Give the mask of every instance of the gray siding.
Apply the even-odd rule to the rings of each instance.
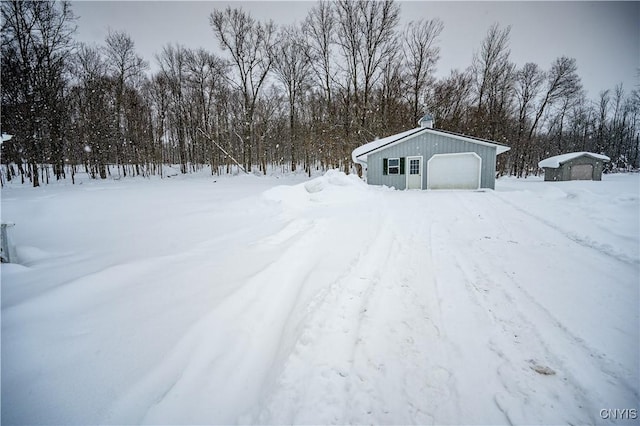
[[[564,180],[563,177],[563,170],[560,166],[560,168],[550,168],[546,167],[548,168],[544,168],[544,180],[547,181],[560,181]]]
[[[481,188],[487,188],[494,189],[495,185],[496,161],[496,147],[481,145],[433,133],[425,133],[408,138],[395,145],[367,155],[367,180],[369,184],[393,186],[397,189],[406,189],[406,175],[383,175],[383,158],[396,158],[412,156],[423,156],[423,165],[422,188],[427,189],[428,161],[433,155],[440,154],[468,152],[474,152],[482,158],[481,181]]]
[[[603,166],[604,164],[602,160],[587,156],[581,156],[561,164],[559,168],[544,168],[544,181],[567,181],[571,180],[571,167],[577,165],[582,165],[589,164],[593,166],[593,173],[592,180],[600,181],[602,177]]]

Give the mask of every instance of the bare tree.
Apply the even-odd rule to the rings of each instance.
[[[15,162],[24,182],[27,178],[36,186],[48,181],[51,164],[57,178],[65,178],[70,166],[72,179],[79,164],[94,178],[108,178],[115,163],[121,176],[161,172],[163,162],[180,163],[183,174],[211,163],[212,173],[231,172],[237,157],[249,171],[254,164],[265,172],[269,163],[293,170],[303,165],[309,174],[313,167],[339,167],[348,172],[353,169],[350,154],[354,146],[403,129],[428,109],[437,116],[439,127],[507,143],[512,151],[498,158],[498,170],[521,176],[538,172],[537,162],[542,155],[553,155],[570,149],[603,152],[611,157],[610,169],[637,167],[640,159],[640,93],[637,89],[627,96],[620,86],[603,92],[595,102],[589,101],[581,89],[575,59],[557,58],[546,71],[530,62],[518,70],[510,60],[509,41],[510,27],[491,26],[474,55],[471,67],[438,80],[433,75],[439,57],[438,38],[444,26],[437,19],[412,22],[398,33],[399,5],[392,0],[322,0],[312,7],[302,26],[286,27],[277,35],[273,23],[257,21],[241,9],[226,8],[210,14],[210,25],[229,62],[206,51],[168,45],[157,56],[160,70],[148,81],[145,62],[136,52],[133,40],[126,33],[110,32],[102,48],[73,43],[74,18],[67,1],[32,2],[9,0],[2,2],[2,92],[2,130],[15,136],[1,145],[1,161],[7,177],[15,176]]]
[[[420,100],[424,97],[426,88],[433,83],[434,79],[433,74],[435,70],[435,66],[439,58],[440,49],[435,44],[438,37],[444,28],[444,24],[438,19],[427,20],[411,21],[407,26],[404,32],[403,37],[404,64],[406,69],[407,87],[412,107],[413,120],[417,120],[424,111],[420,111]]]
[[[545,79],[545,74],[535,63],[527,63],[516,73],[516,83],[515,90],[518,107],[518,120],[516,134],[515,138],[512,142],[511,165],[510,172],[515,175],[521,176],[524,170],[526,161],[525,155],[527,139],[525,142],[523,137],[527,136],[530,119],[530,114],[535,107],[536,98],[538,97]]]
[[[529,65],[524,69],[525,73],[520,75],[518,92],[521,114],[517,136],[518,145],[523,145],[522,149],[517,149],[511,154],[517,164],[514,171],[517,176],[528,175],[531,170],[537,170],[537,162],[549,149],[535,146],[535,139],[544,117],[548,115],[550,107],[560,102],[560,107],[552,124],[556,128],[555,132],[556,138],[562,139],[565,116],[573,104],[575,98],[581,91],[581,85],[574,59],[562,57],[555,60],[548,72],[543,73],[538,70],[537,66]],[[545,143],[550,143],[554,133],[550,132]],[[528,119],[529,107],[535,113],[530,120]]]
[[[77,83],[72,92],[72,105],[74,113],[72,114],[73,126],[75,130],[75,141],[86,160],[85,164],[93,178],[98,176],[105,180],[107,176],[107,167],[109,160],[112,136],[116,130],[112,118],[115,111],[112,106],[113,82],[107,76],[107,65],[103,59],[99,48],[80,43],[75,56],[74,67],[74,73]]]
[[[162,53],[155,57],[160,67],[160,73],[169,90],[171,102],[169,104],[170,121],[172,122],[171,128],[175,131],[174,135],[177,140],[179,160],[181,173],[185,174],[188,172],[187,165],[189,160],[187,149],[186,131],[187,111],[185,98],[186,82],[186,64],[187,50],[182,46],[167,45],[163,48]]]
[[[35,4],[17,1],[1,2],[2,20],[2,71],[2,132],[9,132],[14,135],[12,140],[3,144],[3,153],[11,156],[13,161],[17,163],[23,183],[25,174],[31,178],[34,187],[39,186],[38,169],[39,152],[42,141],[38,135],[39,131],[37,111],[37,92],[35,44],[32,34],[36,19],[32,8]],[[27,162],[27,171],[23,169],[23,162]]]
[[[155,123],[153,127],[154,161],[159,165],[158,170],[161,177],[163,176],[162,165],[165,159],[165,154],[164,149],[168,125],[167,124],[167,118],[170,100],[170,91],[167,79],[161,72],[154,75],[145,85],[145,91],[151,102],[154,119]]]
[[[344,62],[342,66],[344,70],[347,84],[343,87],[349,95],[353,95],[355,98],[356,107],[358,103],[360,67],[358,65],[358,56],[361,49],[363,35],[362,34],[362,17],[359,9],[355,1],[343,0],[335,2],[338,27],[336,41],[341,51]]]
[[[216,10],[210,16],[210,23],[222,48],[230,53],[238,80],[230,79],[231,84],[235,86],[242,94],[243,98],[244,127],[243,150],[243,161],[248,171],[251,171],[252,152],[251,151],[255,141],[254,126],[254,116],[259,93],[272,66],[273,60],[272,52],[275,32],[275,26],[271,21],[266,23],[257,22],[252,16],[240,9],[232,9],[228,7],[223,11]]]
[[[335,3],[338,24],[337,43],[341,50],[346,83],[342,88],[344,139],[342,156],[345,160],[345,171],[349,171],[349,154],[355,146],[372,137],[369,127],[369,118],[373,113],[371,102],[373,90],[382,75],[383,63],[398,49],[398,38],[395,30],[399,20],[399,6],[392,0],[373,2],[362,0],[340,0]],[[352,137],[355,130],[356,138]]]
[[[359,58],[363,72],[363,111],[361,119],[361,126],[366,129],[367,116],[371,109],[370,101],[373,88],[381,74],[384,61],[398,49],[398,41],[395,29],[399,21],[400,6],[392,0],[376,1],[358,1],[358,5],[362,18],[363,43],[359,53]]]
[[[406,129],[407,123],[411,122],[413,118],[410,114],[407,114],[408,107],[403,96],[406,88],[404,84],[405,74],[403,76],[401,54],[398,52],[389,56],[382,69],[382,77],[377,91],[379,95],[375,100],[378,110],[370,127],[372,131],[377,135],[386,135]]]
[[[316,148],[323,151],[325,158],[330,158],[329,162],[335,164],[341,150],[339,146],[343,139],[342,133],[344,128],[338,125],[341,121],[338,111],[339,103],[334,101],[341,98],[339,91],[340,84],[339,80],[340,64],[337,56],[334,51],[337,46],[337,36],[338,26],[335,3],[327,0],[320,0],[310,11],[302,26],[305,34],[315,82],[311,89],[311,98],[307,105],[310,125],[313,133],[313,138],[321,145]],[[348,122],[347,114],[351,114],[348,108],[342,118]]]
[[[621,83],[614,88],[613,109],[613,116],[611,120],[611,136],[613,161],[620,168],[628,166],[628,156],[627,149],[625,142],[628,138],[628,133],[630,129],[628,123],[632,108],[632,103],[626,100],[624,90]]]
[[[510,61],[510,51],[508,46],[510,27],[501,30],[498,25],[494,23],[490,28],[482,43],[480,51],[474,55],[472,66],[472,74],[474,78],[476,93],[476,108],[473,121],[472,132],[476,135],[499,141],[506,141],[506,133],[513,93],[513,88],[515,73],[515,66]]]
[[[608,144],[607,140],[608,138],[608,116],[610,108],[610,104],[611,98],[609,89],[600,92],[597,107],[598,107],[596,121],[597,125],[595,131],[595,147],[598,152],[604,152]]]
[[[289,107],[289,140],[291,160],[291,170],[295,172],[297,163],[296,140],[296,136],[295,128],[297,117],[296,107],[300,101],[309,82],[310,58],[305,52],[309,50],[300,28],[296,26],[282,28],[274,55],[274,73],[285,88]]]
[[[311,61],[311,65],[317,81],[322,88],[327,105],[327,111],[329,114],[332,103],[332,85],[333,87],[336,72],[333,58],[331,48],[335,41],[335,35],[336,21],[332,3],[325,0],[320,0],[310,11],[303,25],[303,30],[306,37],[306,43]]]
[[[64,142],[66,107],[64,100],[67,81],[66,75],[73,50],[72,36],[76,29],[75,22],[75,17],[71,9],[70,3],[62,2],[58,8],[54,2],[43,2],[35,7],[36,16],[35,35],[39,42],[35,44],[37,60],[40,67],[39,78],[41,82],[42,92],[50,146],[50,159],[56,179],[64,177]]]
[[[208,156],[211,166],[212,175],[217,170],[218,162],[217,148],[212,141],[205,138],[196,130],[200,127],[209,137],[219,126],[216,122],[218,118],[218,104],[217,99],[221,89],[225,82],[224,78],[227,72],[228,62],[202,49],[186,51],[186,77],[189,101],[190,124],[187,129],[191,139],[195,145],[194,149],[198,151],[197,162],[205,163]]]
[[[575,59],[564,57],[560,57],[554,61],[550,70],[546,75],[546,91],[539,105],[538,105],[536,114],[528,134],[528,139],[530,140],[537,128],[544,113],[548,107],[558,100],[568,96],[572,96],[577,94],[581,91],[582,87],[577,71],[577,67]]]
[[[148,67],[148,63],[141,58],[135,51],[135,43],[127,33],[110,31],[106,38],[106,44],[104,50],[109,71],[115,83],[115,105],[116,114],[115,119],[118,132],[118,142],[116,145],[116,161],[119,172],[122,161],[121,156],[126,155],[127,146],[126,133],[126,122],[125,118],[126,112],[124,108],[125,96],[127,85],[132,85],[137,83],[142,77],[143,73]],[[125,177],[126,175],[126,167],[121,168]]]
[[[461,72],[457,70],[452,70],[447,78],[441,80],[435,83],[433,96],[428,105],[439,121],[441,128],[463,133],[467,132],[469,113],[472,103],[473,77],[469,71]]]
[[[59,179],[64,176],[64,133],[66,110],[64,99],[67,82],[66,74],[72,49],[72,36],[76,28],[74,23],[75,19],[69,2],[26,2],[14,0],[2,2],[2,110],[3,122],[15,136],[11,144],[22,144],[29,164],[31,181],[34,187],[39,186],[38,163],[43,163],[47,160],[53,163],[55,176]]]
[[[476,99],[477,109],[482,110],[483,106],[488,102],[488,98],[495,90],[494,86],[500,81],[500,77],[507,71],[510,65],[510,60],[509,37],[511,26],[501,30],[498,24],[493,24],[488,31],[486,36],[482,43],[480,51],[473,56],[472,69],[477,92]]]

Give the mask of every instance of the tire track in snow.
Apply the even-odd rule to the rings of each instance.
[[[505,415],[510,424],[521,424],[534,419],[541,424],[557,421],[558,417],[548,416],[554,410],[554,405],[548,406],[543,413],[539,407],[544,404],[545,395],[540,395],[536,398],[531,398],[532,391],[542,394],[541,389],[546,386],[541,380],[550,380],[538,376],[530,368],[530,359],[542,365],[549,365],[562,372],[564,383],[556,381],[554,389],[547,387],[547,391],[557,392],[552,399],[557,401],[555,407],[561,411],[555,413],[568,422],[577,420],[581,423],[593,421],[588,417],[584,417],[582,410],[573,411],[572,408],[587,406],[587,401],[583,397],[586,393],[585,389],[575,385],[572,376],[568,374],[541,336],[538,328],[521,314],[520,305],[498,284],[496,279],[490,279],[472,259],[470,263],[456,262],[466,278],[466,288],[472,294],[474,299],[487,313],[492,325],[492,330],[485,333],[489,336],[487,347],[496,355],[497,365],[493,366],[504,389],[494,393],[494,400],[497,406]],[[557,393],[558,383],[566,388],[563,393]]]
[[[343,276],[332,284],[329,290],[316,298],[299,340],[286,363],[270,396],[264,403],[261,412],[242,419],[254,423],[417,423],[422,424],[433,423],[437,413],[442,414],[455,398],[451,372],[445,367],[446,361],[437,344],[439,329],[424,300],[425,287],[422,293],[415,288],[430,276],[424,269],[428,246],[424,238],[426,221],[418,215],[416,225],[422,230],[415,234],[403,234],[414,218],[407,219],[383,209],[373,219],[373,236]],[[398,235],[413,235],[408,240]]]
[[[481,220],[465,204],[468,196],[493,201],[493,193],[461,193],[445,204],[437,203],[439,211],[429,206],[438,193],[427,193],[413,206],[400,201],[396,210],[386,206],[348,231],[381,230],[351,239],[363,249],[338,246],[345,238],[342,213],[327,209],[328,215],[317,221],[302,217],[286,223],[276,233],[261,240],[258,247],[268,253],[282,249],[271,266],[265,267],[193,325],[169,356],[121,399],[108,420],[120,423],[142,422],[233,423],[454,423],[482,418],[485,423],[529,421],[533,419],[559,419],[536,414],[536,410],[557,411],[559,402],[580,408],[584,387],[577,387],[557,349],[547,341],[535,319],[545,323],[551,320],[541,313],[532,319],[518,310],[538,310],[518,292],[505,269],[496,270],[474,259],[491,257],[491,253],[463,238],[465,222]],[[484,228],[508,235],[508,231],[483,200]],[[560,369],[555,377],[543,377],[532,371],[527,361],[533,357]],[[346,257],[330,274],[322,270],[319,259],[309,259],[310,253]],[[384,201],[395,202],[411,194],[391,193]],[[593,423],[593,418],[578,411],[574,418]],[[315,249],[326,245],[332,240],[335,253]],[[496,394],[485,398],[487,388]],[[510,336],[516,334],[522,338],[517,342]],[[569,383],[556,385],[564,377]],[[571,389],[577,398],[570,401]]]
[[[402,393],[404,401],[399,400],[397,405],[401,411],[379,420],[386,422],[426,424],[440,423],[445,419],[452,420],[460,410],[455,374],[448,365],[446,348],[451,344],[441,332],[442,322],[436,292],[437,286],[432,259],[432,247],[430,243],[431,222],[423,199],[409,196],[407,202],[411,203],[408,209],[394,212],[394,228],[401,237],[396,247],[392,247],[393,261],[389,275],[398,277],[398,282],[385,287],[386,293],[380,294],[381,303],[386,305],[391,301],[396,301],[396,311],[402,315],[397,320],[401,325],[402,332],[392,334],[386,339],[395,343],[399,350],[394,359],[404,374],[403,382],[399,383],[397,393]],[[372,330],[380,330],[385,322],[393,322],[393,317],[380,316],[371,322]],[[393,400],[393,394],[387,394],[389,399]]]
[[[309,314],[305,321],[301,335],[282,369],[279,377],[267,400],[263,402],[261,412],[253,414],[259,423],[340,423],[348,409],[350,387],[349,378],[353,376],[355,346],[359,344],[360,329],[371,293],[379,283],[380,277],[375,272],[378,266],[387,264],[386,249],[391,237],[388,226],[374,225],[384,231],[370,241],[366,241],[365,246],[350,263],[348,269],[309,304]],[[379,215],[374,215],[376,224],[381,221]]]
[[[564,236],[580,246],[598,251],[598,252],[623,263],[630,264],[635,266],[640,265],[640,259],[630,257],[623,253],[619,252],[612,247],[606,244],[602,244],[592,240],[587,237],[578,235],[559,226],[543,218],[531,213],[496,193],[491,193],[494,197],[500,200],[506,205],[535,220],[560,233]]]
[[[457,392],[460,404],[457,414],[459,419],[474,419],[482,423],[499,424],[509,420],[502,409],[496,404],[491,393],[497,389],[506,390],[495,374],[499,365],[486,337],[488,333],[494,326],[494,322],[485,303],[479,294],[482,290],[470,280],[460,258],[466,255],[450,247],[459,247],[447,229],[452,227],[443,226],[440,221],[434,221],[431,233],[431,240],[439,300],[442,319],[442,331],[446,348],[449,368],[455,371]],[[444,419],[445,423],[456,420]]]
[[[571,421],[593,422],[592,417],[581,408],[587,406],[584,389],[575,386],[570,376],[561,380],[556,376],[549,378],[538,375],[531,368],[530,360],[553,363],[553,357],[538,330],[522,313],[531,311],[528,306],[522,306],[495,281],[500,279],[494,276],[501,266],[488,268],[487,262],[493,255],[481,249],[484,233],[502,225],[499,219],[487,220],[488,212],[481,208],[486,197],[474,200],[473,208],[469,208],[469,198],[475,194],[458,194],[450,203],[458,208],[456,215],[448,219],[446,227],[435,224],[432,236],[438,271],[438,278],[444,314],[445,330],[454,342],[451,364],[464,372],[459,385],[464,403],[462,418],[480,419],[484,422],[498,422],[521,423],[536,419],[540,423]],[[489,392],[474,402],[473,390],[481,386]],[[482,369],[469,369],[475,358],[481,360]],[[496,414],[487,409],[490,402],[494,404]],[[443,205],[443,211],[450,211],[449,206]],[[497,412],[503,413],[503,418],[496,417]]]
[[[114,404],[107,419],[109,423],[165,423],[169,422],[206,423],[232,423],[256,401],[282,344],[281,340],[289,318],[295,308],[300,289],[308,279],[314,265],[305,262],[292,263],[291,259],[300,258],[300,253],[308,253],[325,232],[324,226],[317,224],[288,246],[274,262],[258,273],[188,329],[183,337],[161,362]]]
[[[616,382],[621,383],[630,394],[634,394],[638,399],[638,390],[634,388],[633,383],[616,373],[615,371],[625,367],[621,364],[617,363],[613,360],[607,358],[606,354],[591,345],[586,341],[568,328],[547,308],[542,304],[516,280],[514,276],[503,269],[504,280],[510,284],[509,288],[514,290],[528,301],[533,308],[537,311],[540,316],[546,319],[548,324],[547,328],[560,330],[565,334],[566,341],[570,342],[579,347],[585,355],[588,354],[590,359],[596,364],[595,369],[603,372],[616,380]],[[503,221],[498,222],[501,232],[508,232],[504,225]],[[495,258],[489,252],[481,248],[487,259]],[[495,207],[494,197],[487,199]],[[504,285],[500,287],[505,291]],[[503,201],[501,197],[497,199]]]
[[[416,250],[419,246],[413,234],[404,233],[401,224],[394,222],[391,227],[397,235],[410,238],[395,238],[387,248],[390,254],[386,265],[381,265],[381,282],[373,296],[370,305],[371,315],[366,316],[362,325],[362,342],[357,347],[355,369],[362,383],[357,383],[350,397],[353,403],[348,415],[341,421],[355,424],[370,423],[409,423],[426,424],[433,423],[436,416],[444,412],[452,396],[451,374],[442,358],[438,356],[438,345],[432,345],[438,338],[438,328],[427,313],[422,297],[414,290],[419,281],[415,271],[416,261],[425,252]],[[421,274],[427,280],[427,274]]]
[[[461,256],[467,260],[465,268],[469,280],[483,283],[484,291],[477,292],[486,302],[492,317],[501,328],[501,333],[495,334],[490,342],[491,349],[504,361],[498,369],[498,375],[508,392],[496,394],[496,403],[505,413],[511,422],[520,423],[535,417],[540,423],[557,422],[559,418],[566,422],[592,423],[597,421],[596,416],[607,394],[620,393],[619,385],[623,386],[624,392],[637,400],[637,391],[615,372],[610,363],[604,362],[604,358],[584,341],[571,332],[517,282],[513,275],[501,268],[498,278],[495,273],[499,266],[495,264],[495,257],[480,244],[476,247],[482,259],[487,259],[494,264],[489,270],[488,265],[475,262],[475,256]],[[550,366],[557,370],[558,375],[549,377],[540,376],[522,366],[523,359]],[[594,393],[594,389],[608,386],[607,375],[617,386],[606,391],[595,390],[602,398],[591,402],[587,396]],[[469,207],[468,201],[463,198],[461,205],[474,216],[485,203],[474,203],[473,210]],[[498,228],[498,234],[509,233],[502,220],[489,222],[490,227]],[[589,376],[595,373],[605,375],[593,383]],[[487,197],[488,204],[495,206],[494,197]],[[537,392],[537,399],[531,400],[531,391]],[[485,210],[480,212],[486,216],[490,213]],[[505,210],[491,208],[492,212]],[[524,312],[535,318],[529,319]],[[544,405],[544,412],[538,409]],[[632,400],[625,401],[632,404]]]

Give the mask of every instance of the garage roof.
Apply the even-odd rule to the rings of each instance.
[[[572,152],[574,153],[569,153],[555,156],[545,159],[539,162],[538,165],[541,168],[559,168],[561,164],[566,163],[566,162],[582,156],[588,156],[593,158],[602,160],[606,162],[610,161],[610,158],[605,155],[592,153],[588,152]]]
[[[510,147],[491,141],[451,132],[443,130],[429,128],[420,127],[370,142],[355,149],[352,153],[352,160],[356,163],[367,163],[367,155],[374,152],[394,145],[408,138],[419,134],[426,133],[440,134],[448,137],[473,143],[486,146],[491,146],[496,147],[498,155],[511,149]]]

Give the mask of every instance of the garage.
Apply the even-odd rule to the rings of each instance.
[[[482,161],[481,157],[474,152],[466,152],[464,153],[436,154],[431,157],[427,164],[427,189],[480,189]]]
[[[365,174],[367,183],[373,185],[382,185],[400,190],[409,189],[461,189],[476,190],[480,188],[495,189],[497,156],[508,151],[510,147],[487,140],[433,128],[433,117],[428,114],[419,121],[420,127],[369,142],[353,150],[352,155],[353,162],[361,166],[360,170]]]
[[[554,156],[543,160],[538,163],[539,167],[544,170],[544,181],[592,180],[599,181],[602,179],[602,174],[605,163],[610,161],[610,158],[602,154],[586,152],[573,152]]]

